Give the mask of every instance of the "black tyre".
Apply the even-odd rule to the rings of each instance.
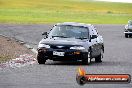
[[[125,37],[128,38],[130,36],[127,34],[125,34]]]
[[[82,60],[82,64],[86,65],[91,63],[91,53],[89,51],[87,56],[88,57],[86,57]]]
[[[101,52],[99,56],[95,57],[95,62],[99,63],[102,62],[103,54],[103,49],[101,49]]]
[[[46,60],[41,54],[38,54],[37,56],[37,60],[39,64],[45,64]]]
[[[129,35],[129,37],[132,37],[132,35]]]

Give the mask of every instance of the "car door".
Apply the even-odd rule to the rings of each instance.
[[[91,39],[92,47],[91,46],[92,50],[92,56],[95,57],[98,55],[98,46],[97,39],[97,35],[92,35]]]
[[[95,33],[97,36],[96,41],[97,45],[96,43],[97,47],[96,46],[97,51],[95,52],[97,52],[97,56],[100,55],[102,47],[103,40],[102,35],[101,37],[96,29],[95,27],[94,31],[95,29]]]
[[[97,40],[98,45],[97,54],[100,55],[101,51],[102,48],[103,50],[103,40],[102,36],[98,35]]]
[[[94,27],[95,26],[91,26],[90,32],[91,46],[91,50],[92,52],[91,53],[92,57],[97,57],[95,56],[99,55],[99,45],[97,41],[97,37],[98,37],[97,33]]]

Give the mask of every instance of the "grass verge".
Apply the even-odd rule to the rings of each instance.
[[[23,24],[21,23],[27,24],[31,23],[31,24],[50,23],[63,22],[67,21],[72,22],[79,22],[97,24],[123,24],[127,22],[128,20],[132,19],[132,12],[131,7],[132,9],[132,4],[130,3],[121,3],[103,2],[96,2],[92,0],[21,0],[23,1],[15,0],[1,0],[0,3],[0,22],[3,23],[18,23]]]

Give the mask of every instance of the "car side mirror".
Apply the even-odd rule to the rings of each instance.
[[[47,36],[47,32],[42,32],[42,36],[43,35]]]
[[[97,38],[97,35],[93,35],[92,34],[91,39],[93,39]]]
[[[91,42],[91,38],[90,37],[89,42]]]
[[[97,38],[99,36],[95,35],[90,35],[89,43],[90,42],[92,41],[90,40]]]
[[[91,42],[92,36],[93,35],[90,35],[89,42]]]
[[[48,37],[48,33],[46,32],[44,32],[41,34],[45,37],[43,38],[47,38]]]

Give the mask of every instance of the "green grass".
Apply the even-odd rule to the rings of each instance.
[[[50,23],[63,22],[67,21],[74,22],[80,22],[96,24],[122,24],[127,23],[128,19],[132,19],[132,4],[128,3],[121,3],[103,2],[96,2],[92,0],[0,0],[0,23],[12,23],[29,24]]]

